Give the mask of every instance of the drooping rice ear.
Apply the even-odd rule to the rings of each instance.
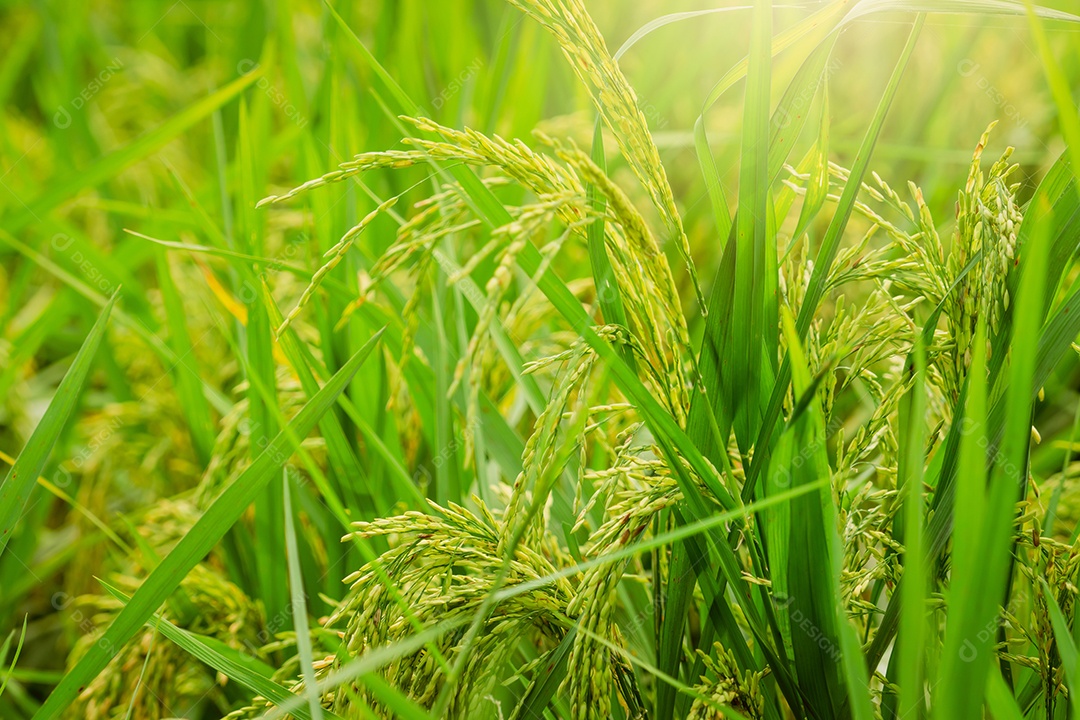
[[[599,113],[615,137],[621,151],[666,225],[669,238],[674,241],[687,268],[701,311],[705,313],[706,305],[689,245],[666,173],[633,89],[610,54],[596,25],[580,0],[509,0],[516,6],[540,23],[556,39],[579,80],[586,86]]]

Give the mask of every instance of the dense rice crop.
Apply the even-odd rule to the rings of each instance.
[[[53,3],[0,5],[0,460],[0,718],[799,718],[853,720],[1072,718],[1080,708],[1080,483],[1080,265],[1080,34],[1073,0],[831,0],[734,4],[603,0]]]

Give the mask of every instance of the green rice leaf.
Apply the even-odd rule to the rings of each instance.
[[[105,333],[110,313],[119,295],[118,289],[108,301],[75,357],[41,419],[24,448],[0,485],[0,556],[8,544],[28,499],[64,427],[68,422],[75,408],[99,346]]]
[[[954,536],[952,552],[952,572],[948,600],[950,612],[946,621],[945,641],[939,674],[941,681],[935,689],[934,718],[949,718],[978,705],[981,695],[977,687],[969,686],[968,667],[971,654],[979,651],[972,642],[979,637],[977,597],[970,589],[976,587],[982,572],[982,561],[979,555],[986,501],[986,455],[983,445],[986,440],[987,404],[986,333],[985,322],[981,322],[976,333],[962,422],[967,430],[960,439],[960,466],[963,470],[957,474],[956,499],[966,511],[957,515],[954,522]]]
[[[296,635],[297,652],[301,666],[301,673],[312,720],[322,720],[324,713],[316,686],[316,680],[306,600],[306,594],[295,526],[295,520],[292,506],[288,472],[286,468],[282,477],[286,560],[287,560],[290,596],[294,630]]]
[[[992,668],[988,680],[986,691],[986,701],[994,720],[1021,720],[1025,717],[1011,691],[998,668]]]
[[[833,717],[845,698],[844,682],[838,672],[843,668],[837,608],[842,607],[839,594],[839,557],[835,554],[842,551],[835,529],[835,513],[831,490],[824,489],[795,499],[791,504],[786,586],[787,596],[783,610],[790,624],[790,633],[800,690],[805,695],[808,708],[814,716]],[[792,446],[801,462],[791,462],[787,469],[789,483],[793,488],[808,485],[829,476],[824,420],[814,398],[786,433],[793,436]],[[793,371],[793,387],[798,398],[814,391],[811,376],[790,312],[785,308],[783,313],[784,329]],[[813,567],[827,569],[827,577],[823,580],[805,569]]]
[[[156,252],[158,283],[161,291],[169,333],[169,344],[176,357],[181,358],[172,370],[181,409],[184,414],[197,456],[204,467],[211,459],[215,437],[215,424],[204,391],[186,320],[187,315],[169,267],[167,254],[163,249]]]
[[[771,65],[772,10],[769,0],[756,0],[753,18],[750,58],[747,80],[747,94],[744,110],[738,209],[735,220],[735,281],[732,312],[731,372],[725,375],[728,385],[725,395],[733,414],[735,435],[741,449],[746,452],[759,428],[759,397],[763,391],[758,363],[766,327],[777,326],[766,317],[766,244],[773,240],[768,236],[769,190],[768,162],[769,154],[769,112]]]
[[[587,227],[587,241],[595,288],[605,322],[626,327],[628,324],[623,306],[621,292],[608,256],[605,240],[605,221],[602,215],[607,205],[606,200],[593,184],[589,183],[586,188],[587,202],[591,208],[599,217]],[[599,121],[595,124],[591,156],[594,163],[602,170],[606,172],[606,158],[604,152],[602,126]],[[632,363],[632,355],[628,353],[623,356]]]
[[[919,716],[924,714],[925,697],[923,661],[927,636],[926,597],[928,590],[923,545],[923,527],[924,507],[923,492],[924,450],[928,433],[926,425],[926,361],[923,346],[917,341],[914,350],[914,383],[901,402],[899,417],[900,422],[898,476],[904,495],[903,523],[900,528],[904,545],[903,564],[902,608],[901,629],[898,645],[900,692],[899,714]]]

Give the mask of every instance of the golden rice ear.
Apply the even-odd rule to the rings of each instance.
[[[575,170],[577,174],[607,199],[608,211],[617,223],[608,226],[606,240],[627,309],[632,331],[645,342],[645,354],[656,366],[672,376],[667,404],[682,423],[681,413],[689,404],[681,359],[691,352],[686,320],[680,305],[677,288],[666,258],[641,214],[618,185],[581,150],[572,142],[566,145],[550,138],[541,137],[542,141],[552,146],[557,157]]]
[[[369,213],[355,226],[348,231],[337,244],[328,250],[326,254],[329,258],[327,262],[317,270],[308,286],[306,287],[296,305],[285,318],[281,325],[276,329],[275,336],[279,339],[288,327],[295,320],[314,294],[323,280],[334,267],[341,262],[357,237],[381,214],[387,211],[395,205],[399,197],[395,196],[385,201]]]
[[[608,51],[601,34],[580,0],[510,0],[511,3],[536,20],[555,37],[578,78],[587,88],[602,118],[615,137],[620,149],[632,170],[645,189],[667,227],[670,238],[674,240],[687,267],[701,310],[705,312],[706,305],[681,219],[664,168],[633,89]]]
[[[947,263],[948,279],[958,283],[957,291],[946,300],[945,313],[949,323],[952,365],[945,373],[950,394],[958,396],[972,359],[971,347],[979,316],[985,316],[991,333],[996,333],[1009,301],[1007,280],[1018,253],[1018,240],[1023,214],[1016,197],[1016,187],[1007,181],[1017,167],[1009,163],[1014,149],[1009,146],[989,170],[983,170],[982,157],[996,123],[990,124],[976,146],[965,187],[958,195],[956,226]],[[970,262],[976,263],[965,276],[961,274]]]
[[[715,642],[712,656],[697,648],[697,654],[701,659],[708,673],[695,688],[700,695],[692,704],[688,720],[711,720],[724,717],[723,713],[713,708],[706,698],[717,704],[737,710],[742,716],[752,720],[764,717],[764,697],[761,692],[760,685],[762,673],[741,671],[731,651],[726,649],[720,642]]]
[[[361,541],[379,537],[390,539],[391,548],[343,580],[350,588],[345,598],[324,625],[338,630],[344,646],[353,657],[410,637],[420,628],[451,620],[470,621],[500,583],[497,579],[505,571],[505,588],[527,580],[550,576],[558,570],[549,554],[525,541],[518,545],[508,566],[504,566],[498,546],[509,524],[522,519],[503,512],[501,520],[477,497],[475,510],[453,503],[441,505],[429,500],[426,512],[412,511],[393,517],[352,523],[353,531],[345,539]],[[531,634],[549,644],[562,639],[557,620],[576,592],[568,578],[561,578],[505,599],[486,621],[476,641],[464,650],[463,631],[447,633],[423,647],[389,662],[376,671],[391,685],[404,691],[419,705],[432,706],[443,687],[449,666],[463,651],[467,659],[442,717],[465,717],[490,691],[508,654],[517,646],[523,634]],[[356,687],[357,695],[385,717],[394,716],[366,687]],[[334,694],[331,708],[349,718],[352,698]],[[448,581],[448,568],[469,569],[468,582]],[[331,666],[317,668],[320,677],[340,668],[343,659],[335,658]],[[558,567],[565,567],[569,559],[555,556]]]

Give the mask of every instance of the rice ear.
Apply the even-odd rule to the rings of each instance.
[[[622,153],[666,225],[669,240],[673,240],[685,264],[702,314],[707,313],[707,307],[689,245],[666,173],[635,92],[612,57],[598,28],[580,0],[508,0],[514,5],[537,21],[556,39],[575,74],[588,90],[597,110],[614,136]]]

